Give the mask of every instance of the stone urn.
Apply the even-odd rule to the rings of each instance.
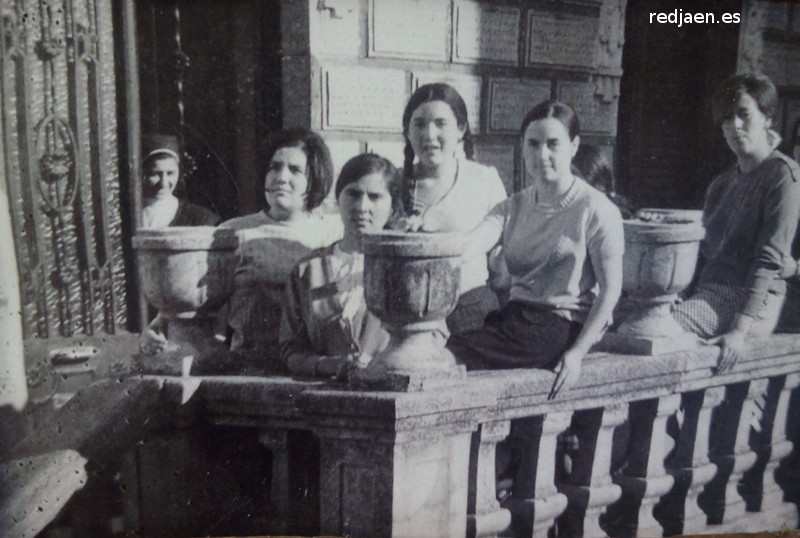
[[[150,373],[186,374],[183,359],[191,355],[197,362],[227,358],[227,350],[213,339],[214,313],[228,298],[232,276],[231,271],[233,253],[238,243],[235,231],[207,226],[194,227],[171,227],[156,229],[140,229],[132,240],[137,255],[139,282],[144,295],[150,304],[155,307],[166,324],[166,332],[169,344],[168,351],[146,359],[141,356],[142,368]]]
[[[612,351],[645,355],[653,355],[693,348],[699,344],[699,340],[695,335],[685,332],[673,317],[671,311],[680,294],[692,281],[696,267],[700,242],[706,234],[701,222],[702,212],[690,210],[643,209],[637,212],[637,218],[624,221],[625,241],[625,253],[623,263],[623,290],[626,296],[622,300],[620,314],[623,321],[615,331],[606,335],[603,347]]]
[[[385,390],[412,391],[460,384],[465,378],[465,368],[457,364],[452,354],[444,347],[449,336],[444,319],[455,308],[459,295],[461,256],[465,249],[464,237],[459,234],[445,234],[382,232],[365,236],[363,245],[365,256],[364,283],[367,306],[383,323],[390,335],[390,341],[387,347],[375,356],[368,366],[352,373],[350,381],[353,388],[371,388]]]

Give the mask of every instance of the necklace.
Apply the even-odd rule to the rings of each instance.
[[[536,206],[546,209],[552,209],[558,207],[563,201],[567,197],[574,187],[576,183],[576,176],[573,175],[570,185],[564,193],[555,197],[552,201],[548,202],[541,202],[538,187],[534,192],[534,199]]]
[[[419,179],[414,179],[414,185],[412,197],[412,215],[418,216],[420,220],[424,219],[425,215],[436,205],[446,198],[454,188],[458,179],[459,165],[458,160],[456,160],[456,170],[453,179],[447,189],[445,190],[443,181],[439,183],[429,203],[422,202],[419,197],[418,188]],[[421,212],[416,206],[423,206]]]

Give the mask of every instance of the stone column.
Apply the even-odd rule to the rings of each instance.
[[[681,403],[683,418],[678,435],[674,454],[668,462],[668,472],[676,479],[672,490],[662,498],[655,511],[658,519],[664,527],[665,535],[686,534],[700,534],[706,529],[707,516],[699,507],[697,499],[704,487],[715,475],[717,468],[708,458],[710,429],[712,412],[724,399],[724,387],[713,387],[708,389],[690,392],[683,394]]]
[[[518,419],[512,423],[512,435],[519,444],[521,455],[518,472],[515,477],[511,498],[506,503],[512,514],[512,526],[517,536],[547,537],[549,530],[567,506],[567,497],[557,491],[554,480],[557,436],[569,426],[572,412],[558,412],[541,416]]]
[[[613,430],[627,419],[627,405],[623,404],[576,412],[570,430],[578,439],[578,448],[573,456],[572,467],[567,483],[559,485],[559,491],[567,496],[569,503],[567,509],[559,519],[559,533],[567,536],[604,537],[608,535],[600,526],[600,517],[609,505],[620,499],[621,491],[619,486],[612,483],[610,472]]]
[[[711,440],[711,461],[717,465],[718,471],[698,498],[701,508],[707,513],[709,525],[725,525],[720,531],[726,532],[739,529],[742,518],[745,514],[746,506],[744,500],[738,491],[738,484],[744,473],[753,466],[756,460],[756,453],[750,449],[749,442],[751,426],[758,421],[759,411],[754,400],[765,393],[768,380],[762,379],[727,386],[725,390],[725,400],[713,416]]]
[[[290,510],[289,501],[290,497],[289,484],[289,462],[288,439],[287,431],[283,429],[262,430],[259,434],[259,442],[272,452],[272,468],[270,490],[271,520],[270,531],[276,534],[287,534],[290,516]]]
[[[495,536],[509,526],[511,519],[509,511],[500,507],[496,495],[496,472],[495,468],[496,444],[506,438],[509,432],[509,421],[495,421],[479,425],[478,430],[472,434],[472,441],[470,457],[468,503],[467,536],[471,538],[476,537]]]
[[[775,473],[782,460],[791,453],[794,444],[786,439],[786,428],[788,408],[792,393],[800,383],[800,374],[790,374],[785,377],[770,378],[761,423],[761,431],[753,435],[753,448],[757,455],[757,462],[744,476],[740,491],[746,503],[748,512],[759,512],[763,523],[758,526],[759,530],[776,528],[783,524],[790,528],[795,528],[798,521],[797,507],[793,504],[784,502],[784,492],[775,479]],[[749,515],[748,519],[755,517]],[[755,525],[750,526],[755,529]]]
[[[622,472],[614,477],[614,481],[622,488],[622,498],[608,509],[606,528],[611,536],[623,537],[636,536],[662,536],[663,529],[653,514],[653,507],[660,497],[671,489],[675,479],[665,471],[664,460],[672,445],[666,432],[667,419],[677,410],[680,403],[680,395],[675,394],[667,396],[631,403],[629,412],[630,432],[626,463]]]
[[[476,429],[478,416],[489,403],[487,396],[476,390],[462,388],[406,393],[309,390],[297,397],[297,404],[320,440],[320,532],[325,535],[416,537],[425,536],[465,536],[467,529],[467,499],[471,432]]]

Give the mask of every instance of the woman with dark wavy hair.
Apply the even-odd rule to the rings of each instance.
[[[406,140],[403,182],[405,212],[409,215],[407,230],[426,232],[466,232],[474,228],[493,207],[507,196],[504,186],[495,168],[482,165],[473,161],[474,150],[465,103],[456,90],[447,84],[438,83],[421,86],[410,98],[403,115],[403,130]],[[460,296],[455,309],[447,319],[448,329],[453,335],[482,325],[486,314],[498,307],[497,298],[487,285],[489,277],[486,253],[478,253],[465,259],[462,266]]]
[[[321,205],[332,185],[333,167],[329,150],[320,135],[305,129],[284,129],[270,137],[262,166],[263,185],[267,208],[260,212],[226,221],[219,227],[237,230],[239,244],[234,257],[232,282],[229,301],[219,312],[215,329],[219,340],[230,338],[231,351],[241,364],[270,372],[283,372],[278,345],[278,335],[285,288],[291,269],[295,262],[315,249],[329,245],[341,237],[342,229],[340,220],[334,216],[325,216],[315,210]],[[167,342],[155,324],[142,337],[142,350],[155,352],[165,348]]]
[[[707,235],[701,245],[702,266],[696,286],[691,296],[675,308],[675,317],[685,329],[720,345],[722,349],[718,366],[719,373],[729,369],[740,359],[746,335],[768,335],[775,328],[786,291],[786,283],[781,277],[790,254],[800,215],[800,168],[796,162],[777,150],[780,138],[772,126],[778,104],[777,90],[768,77],[756,74],[735,75],[723,82],[713,99],[714,118],[737,162],[713,180],[706,193],[702,216]]]

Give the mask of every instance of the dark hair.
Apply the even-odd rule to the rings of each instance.
[[[407,103],[402,117],[403,132],[407,135],[409,128],[411,117],[416,109],[424,103],[434,101],[442,101],[449,105],[455,115],[458,126],[465,129],[462,142],[465,154],[468,159],[472,159],[474,155],[474,145],[468,119],[466,104],[460,95],[452,86],[442,83],[433,83],[421,86],[416,90]],[[404,153],[404,166],[403,170],[406,177],[412,177],[413,171],[414,154],[412,146],[407,138]]]
[[[611,193],[613,186],[613,170],[610,160],[605,152],[601,147],[591,144],[581,144],[578,149],[572,163],[577,170],[580,176],[593,186],[605,193]]]
[[[715,124],[719,126],[725,120],[734,116],[736,103],[741,93],[748,93],[756,102],[760,111],[769,119],[774,118],[778,107],[778,95],[776,87],[769,78],[761,74],[742,74],[733,76],[727,79],[719,86],[712,99],[712,114]]]
[[[340,171],[335,187],[335,195],[337,199],[344,189],[349,185],[370,174],[379,173],[385,178],[386,186],[392,198],[392,211],[394,218],[402,214],[402,207],[400,177],[396,168],[389,160],[377,154],[371,153],[364,153],[356,156],[347,161]]]
[[[535,121],[548,118],[554,118],[561,122],[567,129],[570,139],[573,141],[580,131],[580,124],[576,113],[570,106],[562,102],[554,100],[549,100],[540,103],[533,107],[526,115],[521,125],[521,133],[524,133],[528,126]]]
[[[308,186],[306,202],[306,210],[312,210],[321,205],[330,191],[333,180],[333,166],[329,150],[323,139],[317,134],[306,129],[298,128],[282,129],[270,136],[266,151],[261,166],[262,183],[266,178],[272,159],[277,151],[282,148],[298,147],[305,153],[307,160],[307,172]]]

